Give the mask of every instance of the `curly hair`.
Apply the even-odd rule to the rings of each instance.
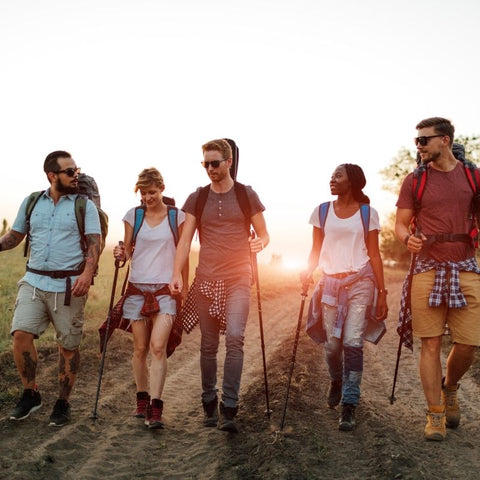
[[[352,192],[354,199],[360,203],[370,204],[370,200],[368,196],[363,193],[362,191],[366,184],[366,178],[362,169],[359,165],[347,163],[340,165],[344,167],[348,178],[351,184]]]

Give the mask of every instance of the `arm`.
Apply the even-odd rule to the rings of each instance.
[[[301,272],[301,283],[305,286],[312,282],[312,277],[313,273],[317,267],[323,243],[323,236],[320,228],[314,226],[312,233],[312,247],[308,259],[308,263],[307,270]]]
[[[384,277],[383,264],[379,249],[378,234],[378,230],[372,230],[368,232],[367,241],[367,250],[370,261],[377,284],[378,292],[376,315],[376,319],[380,321],[384,320],[388,315],[387,296],[387,291],[385,287]]]
[[[395,224],[395,233],[398,240],[405,245],[406,245],[408,250],[413,253],[418,253],[421,249],[423,245],[423,241],[427,238],[422,234],[420,238],[417,237],[410,234],[410,227],[411,221],[414,215],[414,211],[410,209],[397,208]]]
[[[186,213],[185,215],[185,219],[177,247],[174,264],[172,279],[169,286],[172,294],[178,294],[182,292],[184,284],[182,273],[188,261],[191,243],[196,229],[196,219],[192,214]]]
[[[10,230],[0,238],[0,251],[8,250],[14,248],[21,243],[21,241],[25,238],[25,234],[18,232],[14,230]]]
[[[87,234],[86,237],[88,247],[85,262],[85,266],[84,270],[74,283],[72,289],[72,295],[77,296],[82,296],[87,294],[92,282],[92,279],[95,273],[98,263],[100,252],[101,235],[97,234]]]
[[[252,253],[257,253],[264,249],[268,244],[270,239],[269,235],[267,231],[266,224],[263,212],[259,212],[251,218],[251,223],[254,229],[257,236],[249,239],[250,245],[250,249]]]
[[[182,302],[186,300],[187,292],[188,292],[189,272],[189,258],[187,255],[187,258],[183,267],[182,272],[182,278],[183,286],[181,294],[182,298]],[[183,228],[184,224],[182,223],[179,227],[179,235],[181,236],[183,232]]]

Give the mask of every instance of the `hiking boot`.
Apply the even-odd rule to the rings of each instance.
[[[221,401],[220,406],[220,411],[221,419],[218,428],[223,431],[229,431],[227,432],[237,433],[238,431],[237,425],[235,424],[234,419],[238,411],[238,407],[226,407]]]
[[[351,404],[343,404],[341,417],[339,423],[339,431],[352,431],[355,427],[355,406]]]
[[[139,418],[146,418],[146,413],[148,405],[149,407],[150,401],[150,396],[147,392],[141,391],[143,392],[137,392],[136,395],[136,408],[133,414],[134,417]]]
[[[204,412],[204,425],[207,427],[213,427],[217,426],[219,417],[218,416],[218,400],[215,395],[215,398],[209,402],[202,401]]]
[[[457,392],[460,385],[448,386],[444,385],[444,379],[442,379],[442,386],[441,395],[442,403],[445,407],[446,423],[446,427],[451,428],[457,428],[460,422],[461,415],[457,396]]]
[[[336,406],[340,403],[342,395],[342,380],[333,380],[331,382],[328,394],[328,404],[330,408],[332,408]]]
[[[22,396],[12,411],[10,415],[10,420],[22,420],[26,418],[33,412],[39,409],[42,405],[40,393],[36,390],[32,389],[24,389]]]
[[[152,399],[152,400],[146,411],[145,425],[150,429],[162,429],[164,425],[161,420],[163,409],[163,401],[158,399]]]
[[[55,404],[52,413],[50,417],[49,426],[53,426],[60,427],[66,424],[70,419],[70,407],[69,402],[63,399],[58,399]]]
[[[444,406],[430,406],[430,410],[426,412],[427,419],[427,423],[425,427],[424,436],[426,440],[437,441],[443,441],[446,436],[446,418],[444,408]]]

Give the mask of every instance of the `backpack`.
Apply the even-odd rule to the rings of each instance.
[[[179,237],[178,228],[178,209],[174,205],[174,201],[168,197],[163,197],[164,201],[167,205],[167,214],[169,226],[173,236],[174,240],[175,246],[177,246]],[[134,217],[134,224],[132,240],[132,248],[134,249],[135,244],[138,233],[143,223],[145,216],[145,205],[140,205],[135,208]],[[173,205],[170,203],[173,201]]]
[[[245,185],[234,180],[234,190],[236,197],[245,219],[245,229],[250,237],[251,215],[251,208]],[[200,188],[199,194],[196,201],[195,208],[195,216],[197,224],[197,228],[201,240],[201,232],[200,223],[203,212],[210,190],[210,184]]]
[[[460,241],[473,242],[474,246],[478,248],[478,243],[477,239],[478,233],[478,214],[480,210],[480,172],[477,166],[472,162],[465,158],[465,151],[463,145],[454,142],[452,148],[452,152],[457,160],[462,163],[468,182],[474,194],[471,205],[471,214],[474,221],[473,227],[469,234],[450,234],[428,235],[429,244],[435,241]],[[414,233],[417,228],[417,215],[421,208],[421,202],[427,181],[428,175],[428,169],[426,164],[419,162],[417,167],[413,173],[413,188],[412,188],[414,199],[414,215],[411,221],[412,232]]]
[[[360,211],[363,229],[364,231],[364,239],[366,244],[368,235],[370,222],[370,204],[360,203]],[[324,234],[324,229],[330,206],[330,202],[326,202],[319,205],[319,212],[320,228],[323,236]]]
[[[74,207],[76,220],[80,236],[80,242],[83,253],[86,255],[88,249],[88,245],[85,233],[85,222],[87,198],[91,199],[95,205],[97,209],[99,217],[101,229],[100,254],[105,246],[105,242],[108,231],[108,215],[100,208],[100,197],[97,185],[93,177],[81,173],[78,178],[79,192],[76,198]],[[26,205],[26,221],[27,231],[24,252],[25,258],[28,254],[28,250],[30,242],[30,219],[34,208],[40,197],[46,190],[34,192],[30,195]]]

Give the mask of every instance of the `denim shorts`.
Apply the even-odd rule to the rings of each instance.
[[[144,320],[148,318],[144,316],[140,313],[144,303],[144,297],[141,295],[131,295],[125,299],[123,307],[123,318],[133,321],[138,320]],[[176,303],[174,298],[169,295],[160,295],[156,297],[160,310],[157,314],[163,314],[176,315]],[[134,283],[133,285],[140,290],[146,292],[155,292],[168,284],[146,284]]]

